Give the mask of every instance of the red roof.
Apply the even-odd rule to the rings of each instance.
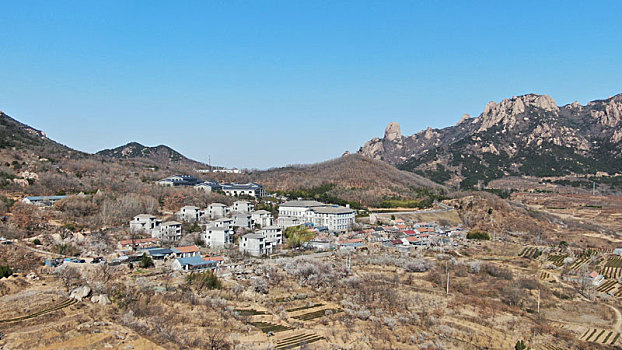
[[[415,236],[410,236],[406,238],[409,242],[412,242],[419,241],[419,238]]]
[[[594,271],[592,272],[591,272],[589,276],[592,278],[595,278],[599,275],[598,272]]]
[[[434,232],[434,229],[432,228],[427,228],[424,227],[416,229],[420,232]]]
[[[407,226],[403,224],[400,224],[396,225],[396,228],[399,229],[406,229],[407,227]]]
[[[408,235],[413,235],[417,234],[417,231],[413,230],[407,230],[403,232]]]
[[[222,256],[213,256],[209,257],[203,259],[206,261],[224,261],[224,257]]]
[[[390,242],[396,245],[404,244],[403,243],[403,241],[399,239],[395,240],[393,240]]]
[[[187,253],[198,252],[201,250],[195,245],[190,245],[192,246],[188,246],[176,247],[175,249],[182,253]]]

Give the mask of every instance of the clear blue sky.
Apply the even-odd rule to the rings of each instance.
[[[230,1],[0,1],[0,109],[17,119],[47,132],[50,137],[77,149],[92,152],[134,141],[149,145],[166,144],[195,159],[228,166],[264,168],[289,164],[316,162],[340,156],[344,150],[356,151],[367,139],[382,135],[387,122],[398,121],[406,135],[427,127],[444,127],[456,123],[464,113],[479,115],[487,102],[530,92],[549,94],[561,105],[577,100],[581,103],[622,93],[622,1],[493,1],[453,2],[443,1]]]

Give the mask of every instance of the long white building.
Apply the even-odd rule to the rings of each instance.
[[[295,224],[311,224],[318,227],[327,227],[329,231],[344,232],[350,229],[355,221],[355,212],[348,207],[336,206],[331,206],[317,201],[299,200],[295,200],[286,202],[280,205],[279,210],[278,225],[284,228],[292,226]]]

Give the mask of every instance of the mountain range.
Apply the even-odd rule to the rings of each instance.
[[[584,106],[576,102],[559,107],[549,95],[528,94],[503,100],[499,103],[489,102],[481,114],[475,118],[465,115],[456,125],[439,129],[429,128],[410,136],[402,136],[399,123],[389,123],[383,138],[375,138],[365,143],[357,153],[370,158],[384,161],[401,169],[417,173],[437,182],[464,188],[480,187],[492,180],[508,176],[560,176],[578,174],[593,174],[597,172],[618,173],[622,167],[622,94],[602,100],[591,101]]]

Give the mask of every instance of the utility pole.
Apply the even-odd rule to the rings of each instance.
[[[594,181],[593,182],[593,188],[592,195],[595,196],[596,189],[595,191],[595,189],[596,185]]]
[[[537,307],[537,312],[540,313],[540,289],[538,289]]]

